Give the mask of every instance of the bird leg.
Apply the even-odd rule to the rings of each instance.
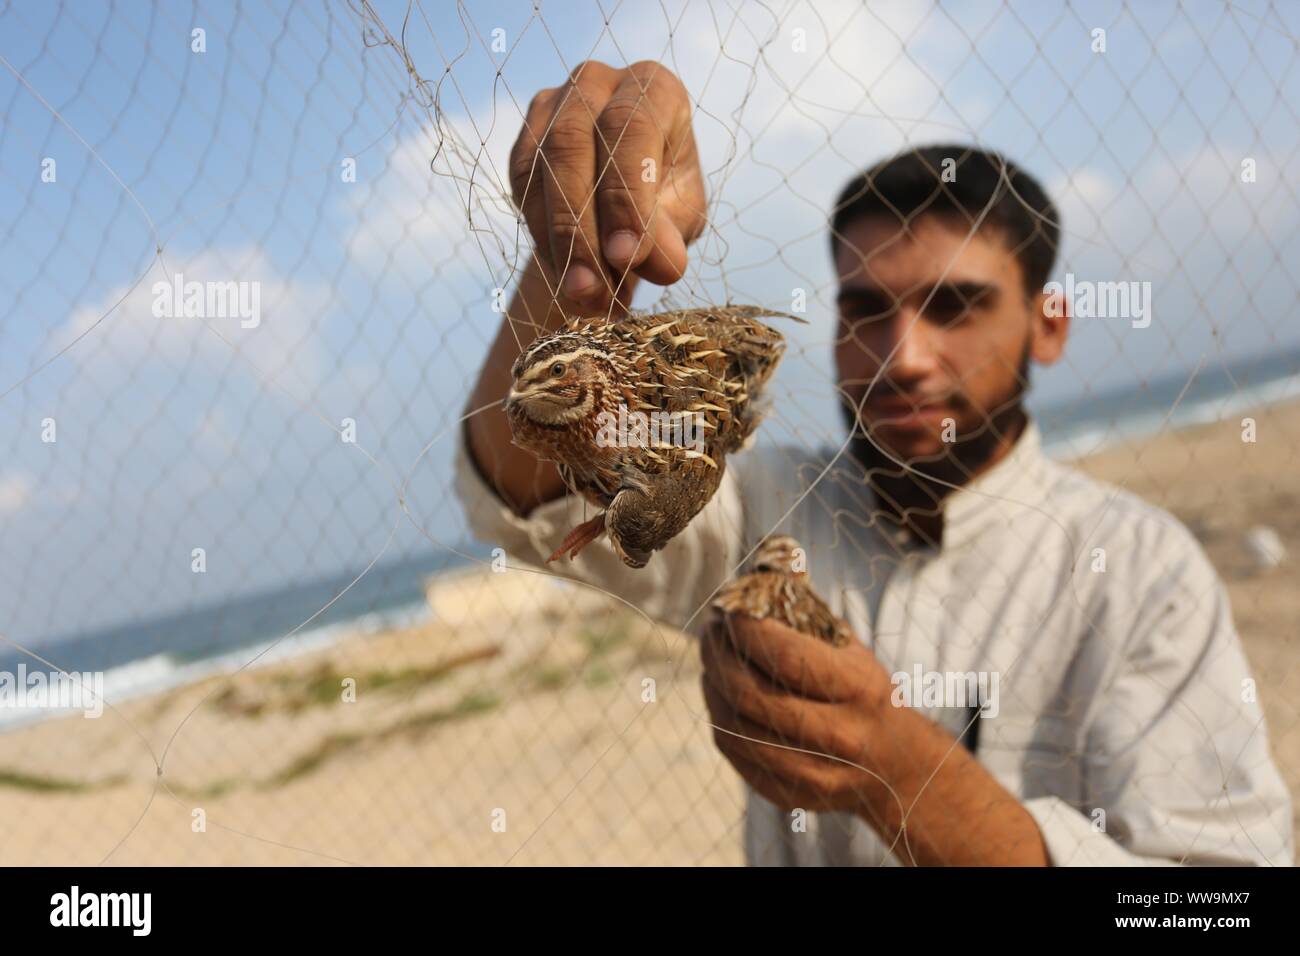
[[[587,545],[599,538],[605,532],[605,511],[595,517],[577,526],[568,533],[558,549],[546,560],[548,564],[567,554],[571,561]]]

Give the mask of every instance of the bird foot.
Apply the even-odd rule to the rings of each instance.
[[[601,536],[605,530],[605,513],[603,512],[595,517],[577,526],[568,533],[558,549],[546,560],[548,564],[567,554],[571,561],[587,545]]]

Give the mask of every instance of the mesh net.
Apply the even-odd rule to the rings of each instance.
[[[1181,859],[1280,859],[1293,812],[1269,786],[1299,787],[1300,510],[1295,493],[1300,336],[1286,319],[1298,299],[1296,11],[1269,3],[1029,4],[394,4],[357,1],[273,6],[8,4],[0,12],[0,197],[6,305],[0,315],[0,669],[20,706],[0,708],[0,859],[7,863],[558,863],[961,862],[1011,831],[987,793],[939,852],[914,837],[943,824],[931,783],[954,765],[975,776],[960,737],[1000,787],[1139,851]],[[768,319],[788,342],[753,447],[735,454],[707,511],[642,571],[625,570],[601,540],[572,563],[542,561],[569,528],[599,511],[576,496],[520,519],[469,500],[483,479],[531,503],[556,494],[556,478],[501,440],[509,361],[555,321],[561,275],[584,255],[583,231],[633,187],[651,199],[633,213],[692,240],[677,282],[617,280],[622,304],[655,311],[754,303],[807,320]],[[723,752],[757,732],[711,719],[696,638],[715,592],[778,529],[798,538],[817,589],[888,671],[977,677],[988,718],[946,700],[920,708],[949,735],[921,781],[872,796],[893,754],[840,751],[812,767],[838,788],[834,809],[758,802]],[[1178,525],[1123,497],[1096,499],[1021,480],[968,494],[1006,519],[961,545],[897,537],[899,507],[923,516],[1019,428],[1017,395],[1026,397],[1047,454],[1167,511]],[[987,330],[1019,283],[995,272],[1037,244],[1056,256],[1047,278],[1074,316],[1060,361],[1029,367],[1022,337],[998,344]],[[905,211],[871,178],[860,192],[886,212],[831,225],[844,184],[881,159],[938,142],[936,179],[923,206]],[[951,409],[957,440],[932,455],[899,453],[917,424],[874,432],[867,420],[907,415],[924,382],[948,383],[923,432],[939,434]],[[1004,204],[961,200],[973,148],[997,150],[1044,186],[1046,207],[1006,165],[992,171]],[[589,62],[638,85],[620,113],[569,81]],[[931,475],[930,497],[884,508],[863,482],[907,471]],[[1195,576],[1197,541],[1224,582],[1253,683],[1245,687],[1212,583]],[[770,726],[758,749],[811,758],[827,749]],[[564,173],[585,161],[610,192],[565,193]],[[679,81],[688,140],[653,100]],[[470,423],[491,420],[475,463],[455,460]],[[619,153],[628,130],[661,144],[655,156]],[[881,834],[852,817],[853,800],[874,800]],[[591,156],[564,152],[575,125],[587,132]],[[1210,794],[1190,814],[1174,812],[1185,793]],[[1120,789],[1101,767],[1127,767],[1132,785]],[[650,258],[676,254],[653,229]],[[539,148],[512,148],[526,126]]]

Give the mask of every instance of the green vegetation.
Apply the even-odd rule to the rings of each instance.
[[[275,691],[262,699],[251,699],[233,683],[214,696],[212,703],[225,713],[242,717],[258,717],[273,711],[295,715],[311,708],[335,704],[341,700],[344,679],[355,678],[358,697],[369,691],[390,691],[411,690],[441,682],[465,665],[492,658],[500,653],[500,647],[492,646],[471,651],[430,666],[401,668],[396,670],[380,669],[360,674],[342,672],[327,663],[305,674],[277,673],[268,678]]]
[[[84,793],[106,788],[122,782],[125,778],[116,776],[96,781],[76,781],[51,776],[26,774],[20,771],[0,769],[0,787],[5,787],[43,793]]]

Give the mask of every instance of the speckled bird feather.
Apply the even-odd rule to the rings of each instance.
[[[775,536],[764,541],[756,551],[753,570],[725,584],[711,603],[716,610],[731,613],[741,613],[760,619],[774,619],[798,631],[838,647],[849,644],[854,638],[852,630],[813,589],[806,572],[792,570],[791,554],[798,553],[801,562],[803,553],[795,540],[786,536]]]

